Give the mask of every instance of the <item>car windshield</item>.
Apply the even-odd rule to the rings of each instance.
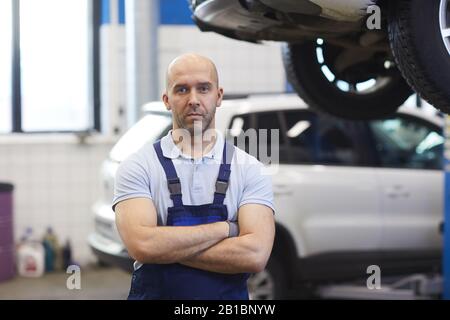
[[[170,113],[166,115],[162,114],[150,113],[144,117],[134,125],[123,135],[110,152],[110,159],[120,162],[127,158],[131,154],[135,152],[146,143],[151,141],[155,141],[169,130],[172,122]]]

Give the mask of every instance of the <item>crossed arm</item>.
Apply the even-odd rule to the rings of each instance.
[[[131,257],[142,263],[156,263],[160,264],[177,263],[204,270],[222,273],[260,272],[264,269],[271,253],[275,231],[273,213],[271,209],[263,205],[255,204],[247,204],[240,207],[238,212],[240,233],[238,237],[228,238],[228,225],[225,221],[195,226],[157,226],[156,210],[151,199],[143,198],[135,198],[119,202],[115,207],[117,227],[123,241]]]

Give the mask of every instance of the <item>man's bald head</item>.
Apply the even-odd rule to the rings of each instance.
[[[201,71],[205,71],[210,74],[211,79],[214,84],[218,87],[219,86],[218,79],[218,74],[217,69],[215,65],[212,60],[204,56],[198,54],[192,53],[188,53],[177,57],[170,63],[167,69],[166,76],[166,91],[169,90],[173,83],[173,80],[178,76],[176,75],[185,74],[191,72]]]

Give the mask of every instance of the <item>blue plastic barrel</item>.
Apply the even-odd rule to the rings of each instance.
[[[0,183],[0,281],[8,280],[15,275],[15,265],[14,261],[15,259],[13,231],[13,185],[8,183]]]

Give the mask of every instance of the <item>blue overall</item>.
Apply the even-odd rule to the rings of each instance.
[[[233,300],[248,300],[247,281],[249,274],[245,273],[235,274],[225,274],[206,271],[176,263],[172,264],[145,264],[133,272],[130,293],[128,299],[191,299],[214,300],[224,299]],[[231,171],[230,165],[234,149],[233,145],[224,143],[223,155],[216,184],[213,203],[195,206],[189,205],[183,205],[180,181],[171,159],[163,156],[160,140],[153,145],[166,175],[171,198],[173,202],[173,207],[168,208],[167,226],[191,226],[228,220],[227,207],[223,204]]]

